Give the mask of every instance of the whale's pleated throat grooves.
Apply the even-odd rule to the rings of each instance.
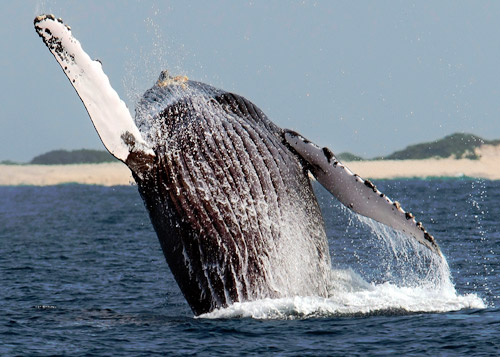
[[[138,183],[140,191],[148,207],[167,260],[182,290],[192,306],[200,305],[198,313],[239,301],[252,300],[256,298],[289,296],[295,294],[326,295],[324,278],[329,265],[329,257],[321,215],[308,178],[297,158],[283,145],[281,129],[276,126],[255,106],[244,98],[197,82],[183,81],[163,86],[159,83],[145,94],[137,110],[136,123],[144,136],[155,149],[157,160],[154,172]]]

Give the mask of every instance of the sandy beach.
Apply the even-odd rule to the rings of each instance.
[[[396,161],[372,161],[350,162],[346,163],[347,167],[364,178],[377,179],[409,178],[416,177],[420,178],[435,177],[460,177],[464,176],[492,180],[500,180],[500,157],[495,160],[468,160],[464,159],[460,160],[448,159],[412,160]]]
[[[441,177],[458,177],[463,176],[496,180],[500,180],[500,146],[483,146],[480,151],[481,159],[477,160],[435,159],[393,161],[389,160],[345,162],[346,166],[364,178],[377,179]],[[129,169],[123,163],[64,165],[0,165],[0,185],[4,186],[19,185],[29,185],[42,186],[69,183],[91,184],[108,186],[121,185],[129,185],[134,182]]]
[[[9,185],[27,185],[44,186],[71,183],[89,184],[109,186],[124,185],[129,185],[134,182],[130,170],[123,164],[118,162],[116,163],[90,164],[62,165],[0,165],[0,185],[4,186]]]
[[[476,153],[480,156],[480,160],[456,159],[451,158],[443,159],[405,160],[387,160],[348,162],[344,163],[354,172],[365,178],[376,179],[410,178],[415,177],[421,178],[432,177],[459,177],[463,176],[493,180],[500,180],[500,146],[484,145],[476,149]]]

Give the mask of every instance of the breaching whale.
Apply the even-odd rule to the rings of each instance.
[[[34,18],[35,29],[60,65],[82,101],[103,143],[109,152],[129,167],[144,201],[168,264],[181,290],[194,313],[198,315],[233,303],[258,299],[297,296],[329,296],[328,283],[331,261],[322,217],[309,177],[310,173],[344,205],[356,212],[404,232],[437,254],[442,255],[434,239],[413,216],[383,194],[370,181],[361,179],[341,163],[329,149],[319,147],[296,132],[279,128],[255,105],[243,97],[182,76],[174,77],[163,71],[157,82],[139,101],[134,120],[105,75],[100,62],[92,60],[73,36],[69,27],[51,14]]]

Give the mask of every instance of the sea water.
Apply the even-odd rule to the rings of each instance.
[[[306,296],[241,303],[195,318],[170,273],[144,207],[135,186],[104,187],[71,184],[45,187],[0,187],[0,355],[210,355],[263,355],[426,354],[498,354],[500,347],[500,294],[499,259],[500,249],[499,216],[500,181],[462,179],[382,180],[377,182],[378,188],[415,215],[435,237],[447,260],[443,264],[429,255],[426,250],[383,226],[353,214],[341,206],[320,185],[315,187],[323,211],[332,257],[330,298]]]

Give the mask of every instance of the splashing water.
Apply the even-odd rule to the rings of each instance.
[[[217,310],[200,316],[202,318],[237,318],[248,317],[258,319],[296,319],[385,314],[391,315],[426,312],[445,312],[466,309],[482,309],[487,307],[484,301],[475,294],[459,295],[455,289],[446,259],[439,257],[412,239],[370,219],[352,213],[353,217],[371,230],[373,239],[386,248],[385,255],[371,258],[378,259],[381,270],[385,270],[384,281],[379,277],[370,282],[350,268],[346,269],[332,269],[330,273],[329,297],[300,296],[278,299],[264,299],[250,302],[236,303],[226,308]]]
[[[470,191],[466,200],[470,207],[470,211],[471,213],[469,219],[471,222],[471,226],[475,228],[472,234],[472,238],[480,242],[480,244],[485,244],[487,237],[487,229],[483,223],[483,217],[490,212],[485,211],[485,201],[487,197],[486,185],[485,180],[480,179],[470,181]],[[489,271],[490,267],[490,261],[494,255],[494,251],[490,249],[489,254],[484,255],[478,252],[474,253],[477,260],[477,262],[469,261],[470,264],[480,264],[482,272],[483,273],[478,275],[482,277],[479,283],[480,288],[484,290],[488,296],[492,294],[489,284],[489,279],[490,273],[494,273],[494,271]]]
[[[383,249],[380,258],[379,266],[385,273],[384,280],[403,286],[415,287],[417,286],[428,285],[434,288],[447,287],[453,286],[451,279],[450,271],[445,257],[439,257],[428,249],[404,234],[365,217],[352,214],[362,223],[368,227]]]
[[[175,37],[166,35],[167,31],[162,31],[166,25],[164,21],[164,15],[161,9],[155,4],[151,4],[150,16],[144,19],[144,28],[149,36],[138,37],[134,37],[131,47],[126,48],[127,51],[126,72],[123,78],[123,85],[125,89],[125,93],[129,103],[134,104],[138,103],[145,91],[152,86],[162,71],[169,70],[174,76],[179,75],[190,75],[189,71],[183,65],[188,57],[193,56],[185,47],[184,44],[178,42]],[[169,5],[165,11],[172,11]]]
[[[470,294],[462,296],[458,295],[453,291],[443,291],[431,289],[400,287],[387,283],[377,285],[365,283],[369,284],[367,288],[349,292],[339,291],[337,295],[328,298],[312,297],[297,297],[278,299],[266,299],[241,303],[236,303],[224,309],[218,309],[198,317],[211,319],[224,318],[286,319],[320,318],[346,316],[392,315],[425,312],[443,312],[460,310],[466,308],[485,308],[484,302],[474,294]],[[342,271],[341,275],[354,274],[349,271]],[[352,276],[356,280],[361,278]]]

